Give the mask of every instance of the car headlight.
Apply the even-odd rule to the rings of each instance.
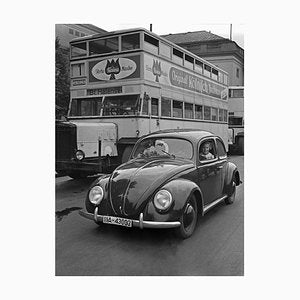
[[[94,186],[89,192],[89,199],[92,204],[97,205],[98,205],[103,198],[104,194],[103,189],[99,186]]]
[[[154,198],[154,204],[157,209],[161,210],[165,210],[169,208],[173,201],[172,196],[170,192],[166,190],[161,190],[157,192]]]

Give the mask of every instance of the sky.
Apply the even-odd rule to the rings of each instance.
[[[167,22],[162,22],[158,21],[152,23],[152,31],[158,35],[173,34],[178,33],[189,32],[205,30],[225,38],[230,38],[230,23],[189,23],[185,22],[177,23],[176,22],[171,24]],[[137,23],[139,22],[114,23],[98,22],[92,24],[94,25],[108,31],[121,30],[121,29],[136,28],[141,27],[150,30],[150,23],[143,22]],[[232,38],[240,47],[244,48],[244,25],[240,23],[232,23]]]

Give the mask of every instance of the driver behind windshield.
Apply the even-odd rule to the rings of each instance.
[[[149,145],[142,153],[138,155],[138,157],[142,157],[142,156],[146,157],[157,156],[161,156],[167,154],[168,154],[169,148],[166,142],[165,142],[161,140],[156,140],[154,146]]]

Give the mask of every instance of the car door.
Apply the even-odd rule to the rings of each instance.
[[[216,147],[218,159],[217,164],[216,162],[217,169],[218,175],[217,173],[218,181],[218,182],[216,186],[216,190],[218,191],[217,196],[217,198],[219,198],[223,196],[224,186],[225,176],[227,160],[228,160],[227,155],[224,144],[221,139],[217,137],[215,140],[216,142]]]
[[[219,191],[221,179],[220,178],[220,172],[218,168],[219,164],[219,160],[216,151],[215,138],[207,138],[200,141],[198,149],[198,164],[197,168],[198,176],[198,184],[202,192],[204,205],[206,205],[211,202],[218,198],[220,191]],[[201,159],[202,150],[203,146],[204,148],[205,143],[210,143],[211,147],[209,152],[215,157],[208,159]]]

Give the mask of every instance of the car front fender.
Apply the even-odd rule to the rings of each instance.
[[[144,212],[145,220],[154,221],[174,221],[178,220],[183,213],[184,208],[186,203],[191,196],[195,194],[198,206],[198,211],[202,211],[203,207],[202,199],[202,193],[198,185],[192,181],[185,179],[176,179],[167,183],[160,188],[160,190],[164,189],[169,191],[173,198],[173,202],[170,207],[166,212],[159,212],[155,207],[153,201],[155,194],[153,196],[146,207]]]

